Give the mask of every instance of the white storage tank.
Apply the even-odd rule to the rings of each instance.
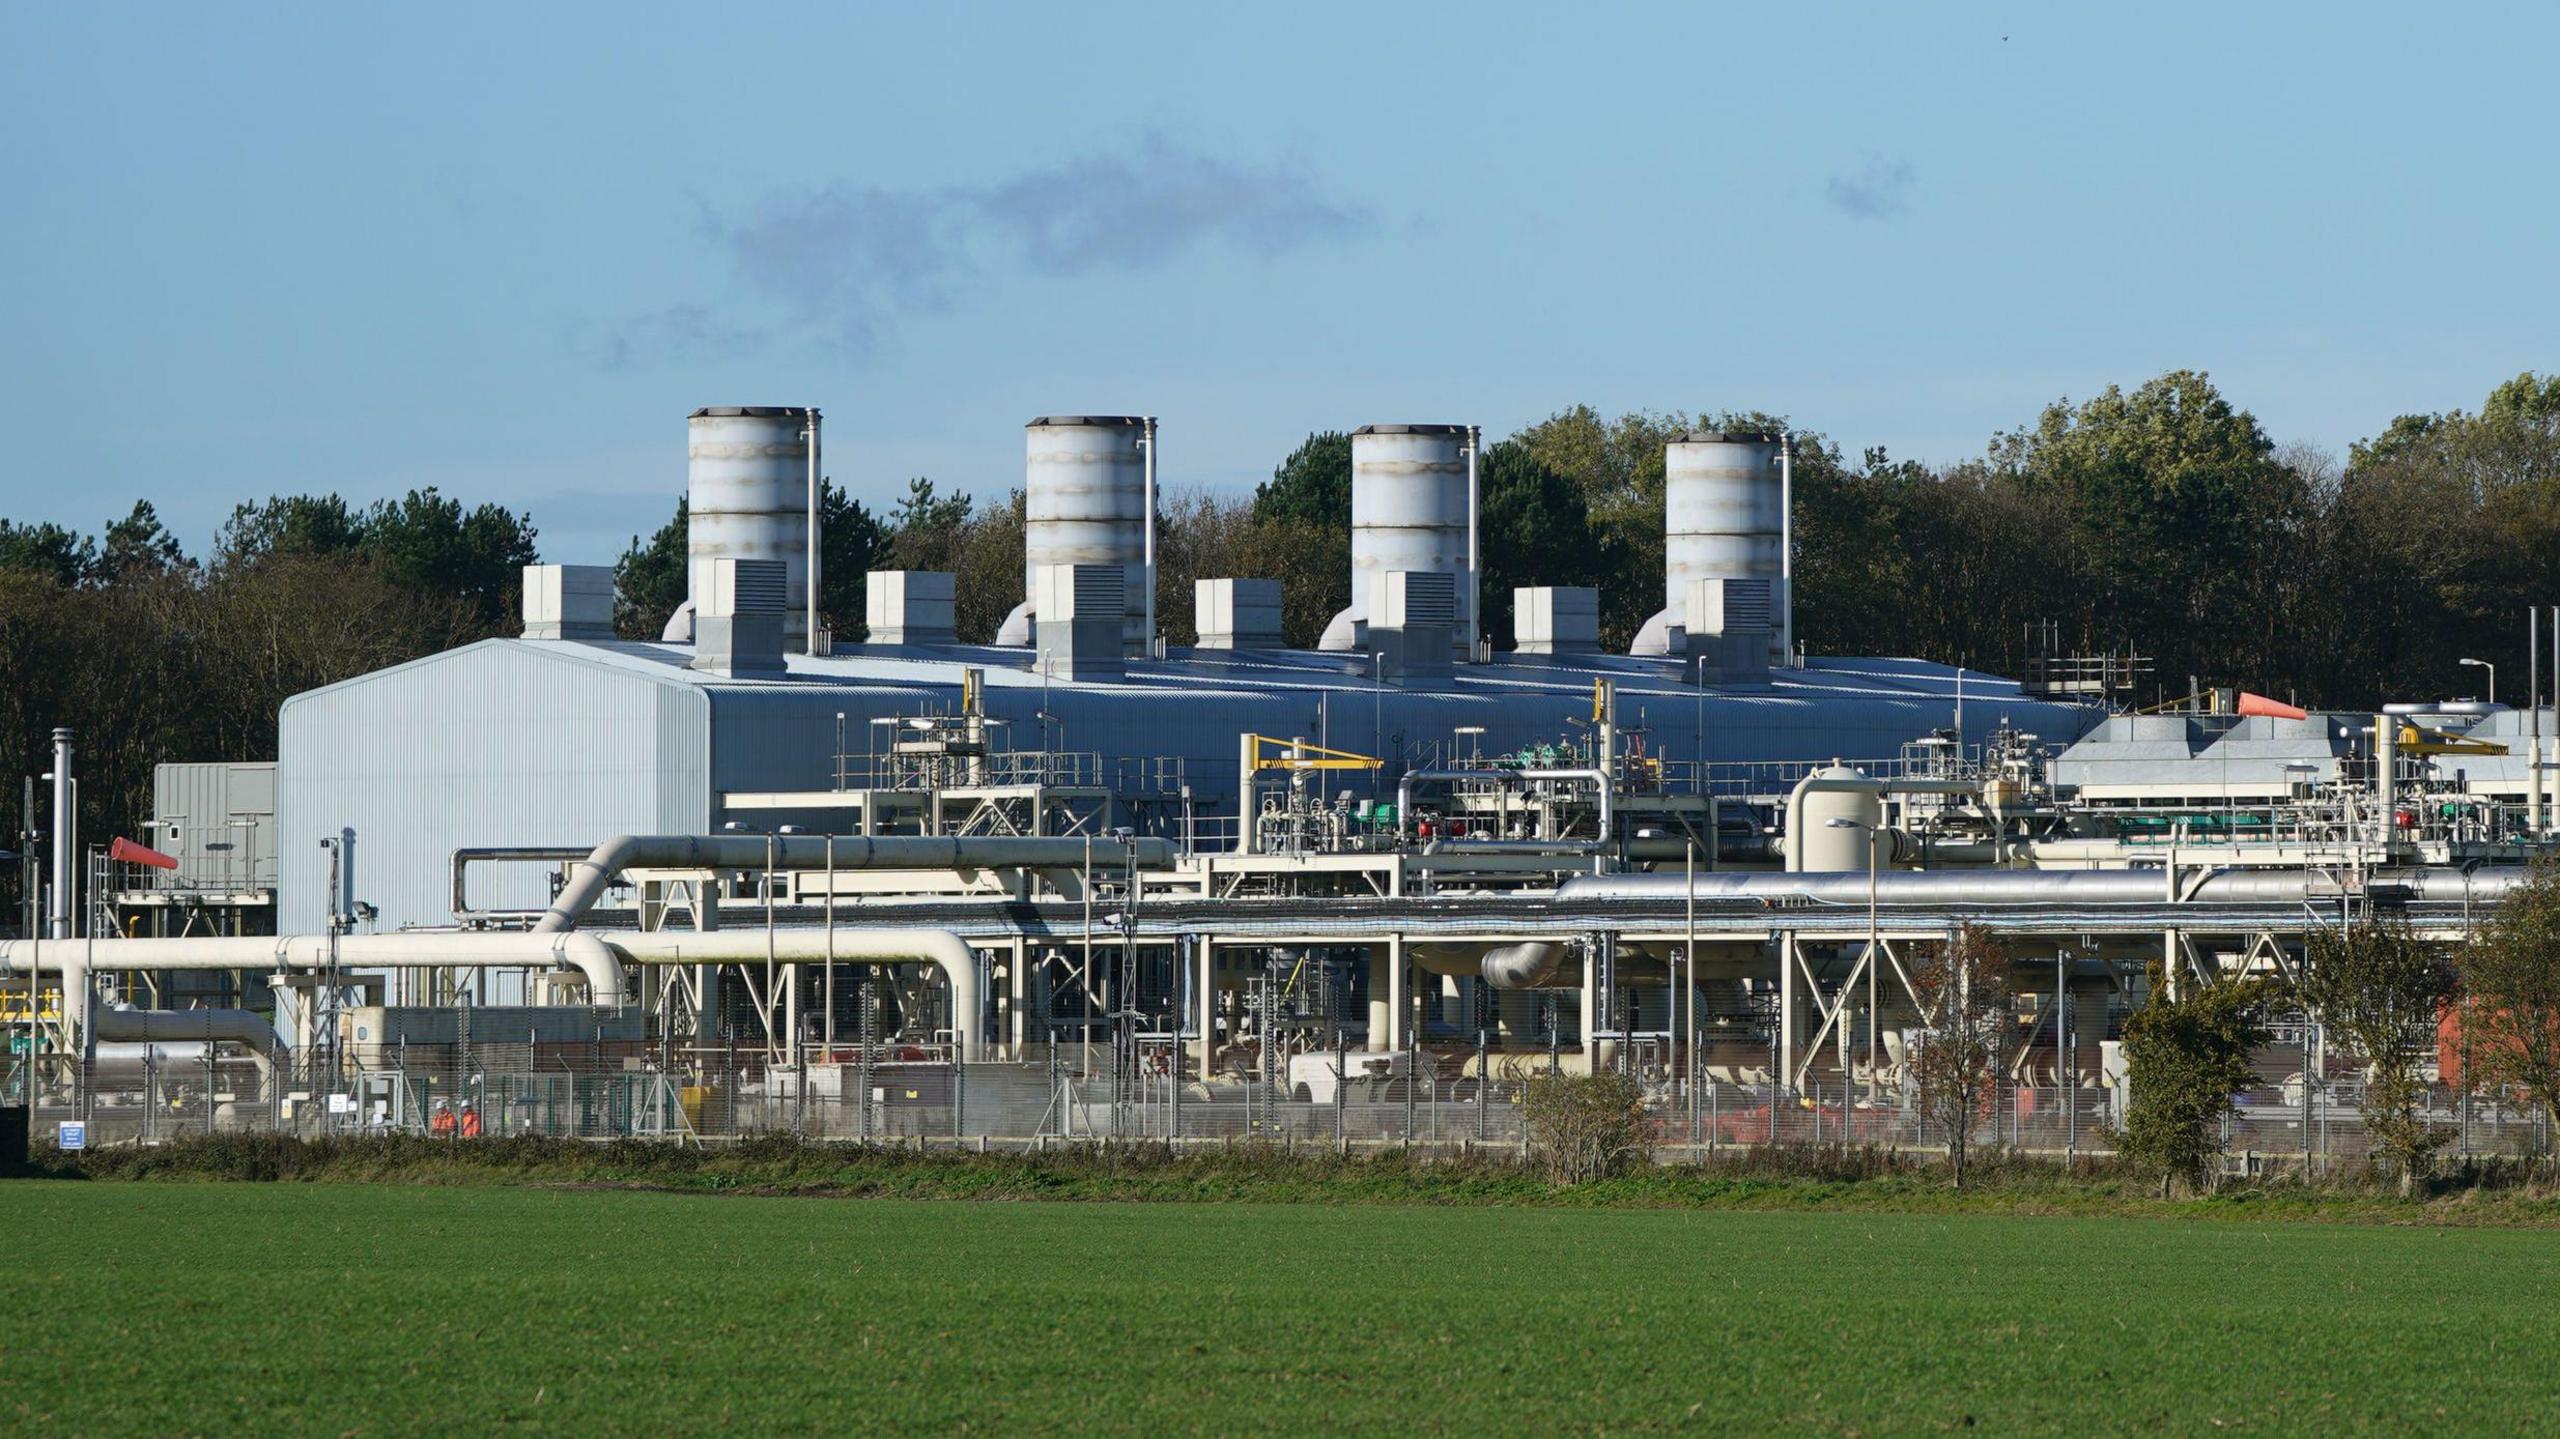
[[[690,643],[694,605],[709,593],[712,563],[722,558],[780,562],[784,567],[785,637],[795,645],[806,640],[809,410],[802,407],[724,406],[699,408],[688,419],[688,603],[667,625],[666,639]]]
[[[1872,862],[1881,863],[1889,856],[1890,837],[1883,829],[1885,787],[1881,781],[1836,761],[1801,779],[1789,797],[1783,840],[1787,871],[1816,873],[1865,872]]]
[[[1055,565],[1107,565],[1121,567],[1126,577],[1126,651],[1145,654],[1150,637],[1147,598],[1153,584],[1147,563],[1149,421],[1135,416],[1048,416],[1026,425],[1025,601],[1008,616],[997,638],[998,644],[1029,645],[1034,640],[1036,577],[1042,568]]]
[[[1318,647],[1325,650],[1355,650],[1363,645],[1371,590],[1376,577],[1392,572],[1449,574],[1455,579],[1460,614],[1455,629],[1461,649],[1475,631],[1474,588],[1470,548],[1469,427],[1449,424],[1390,424],[1362,426],[1352,435],[1351,603],[1330,622]]]
[[[1786,519],[1782,437],[1769,433],[1693,431],[1666,445],[1665,608],[1646,622],[1631,650],[1639,654],[1663,654],[1671,650],[1671,629],[1687,629],[1690,586],[1700,580],[1740,580],[1765,587],[1772,618],[1771,662],[1783,665],[1791,599],[1786,590]]]

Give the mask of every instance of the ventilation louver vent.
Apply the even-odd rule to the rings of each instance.
[[[1728,629],[1770,630],[1774,628],[1775,620],[1770,585],[1764,580],[1726,580],[1724,594],[1725,624]]]
[[[1074,614],[1079,617],[1096,617],[1119,614],[1126,606],[1126,572],[1121,568],[1090,565],[1073,566]]]
[[[730,593],[722,597],[726,600],[725,612],[732,614],[780,614],[786,611],[786,567],[782,562],[742,560],[735,562]]]
[[[1397,571],[1378,575],[1374,581],[1370,623],[1375,627],[1409,629],[1424,626],[1454,627],[1458,617],[1457,591],[1458,577],[1445,572]]]

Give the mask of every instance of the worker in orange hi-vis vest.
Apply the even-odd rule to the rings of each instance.
[[[461,1138],[478,1138],[481,1133],[481,1122],[476,1105],[466,1102],[461,1111],[459,1126],[459,1133]]]
[[[440,1098],[434,1102],[429,1127],[431,1137],[448,1138],[454,1136],[456,1123],[455,1117],[447,1100]]]

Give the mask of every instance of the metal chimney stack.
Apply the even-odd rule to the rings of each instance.
[[[1326,651],[1366,650],[1376,579],[1391,573],[1449,575],[1457,608],[1451,627],[1455,651],[1472,659],[1477,635],[1476,526],[1475,508],[1476,446],[1473,427],[1450,424],[1365,425],[1352,434],[1353,462],[1350,604],[1330,620],[1318,647]]]
[[[1770,664],[1786,663],[1784,647],[1791,634],[1784,437],[1773,433],[1696,431],[1666,445],[1665,607],[1646,621],[1630,650],[1638,655],[1678,655],[1688,653],[1681,635],[1694,630],[1721,636],[1724,614],[1749,615],[1756,631],[1764,618]],[[1700,582],[1710,582],[1722,602],[1717,615],[1692,615],[1690,604]]]

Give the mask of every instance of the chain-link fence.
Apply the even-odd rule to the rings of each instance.
[[[499,1053],[471,1065],[392,1063],[326,1077],[242,1059],[154,1061],[43,1070],[34,1131],[38,1143],[61,1139],[67,1121],[87,1145],[154,1143],[213,1133],[332,1135],[407,1133],[462,1140],[507,1134],[690,1141],[783,1130],[825,1140],[1008,1148],[1094,1140],[1263,1142],[1353,1150],[1514,1148],[1525,1142],[1521,1097],[1542,1066],[1469,1066],[1467,1055],[1422,1056],[1421,1074],[1384,1063],[1335,1083],[1329,1065],[1296,1080],[1181,1080],[1142,1054],[1061,1045],[1043,1062],[958,1064],[931,1047],[895,1046],[779,1065],[725,1051],[620,1057],[584,1055],[510,1066]],[[1946,1149],[1946,1126],[1924,1119],[1907,1086],[1813,1081],[1791,1090],[1654,1073],[1646,1083],[1645,1111],[1658,1156],[1675,1161],[1764,1146],[1871,1148],[1933,1154]],[[2361,1072],[2327,1059],[2304,1070],[2266,1063],[2267,1081],[2240,1094],[2224,1132],[2235,1166],[2356,1167],[2373,1151],[2359,1113]],[[2001,1084],[1983,1101],[1970,1138],[1975,1148],[2051,1156],[2108,1154],[2124,1091],[2098,1083],[2068,1086]],[[2555,1140],[2546,1116],[2505,1096],[2430,1089],[2423,1117],[2444,1130],[2448,1156],[2546,1156]],[[23,1065],[9,1072],[6,1092],[23,1094]]]

